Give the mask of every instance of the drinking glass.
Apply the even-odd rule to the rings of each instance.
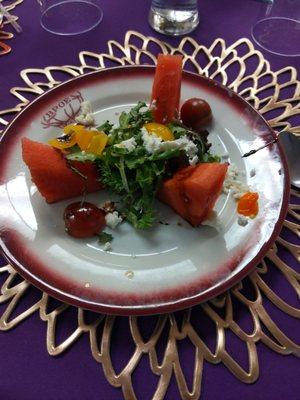
[[[259,14],[255,24],[252,28],[252,36],[255,42],[264,49],[274,54],[285,56],[300,56],[300,0],[266,0],[260,4]]]
[[[152,2],[149,14],[149,22],[152,28],[158,32],[168,35],[177,36],[189,33],[195,29],[199,22],[197,0],[152,0]]]
[[[38,0],[41,10],[41,24],[43,28],[52,33],[63,35],[73,35],[87,32],[96,27],[101,21],[103,17],[103,13],[99,5],[99,0]]]

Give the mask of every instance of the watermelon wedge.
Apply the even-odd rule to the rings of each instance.
[[[85,163],[72,161],[72,166],[76,168],[79,172],[87,177],[87,182],[69,167],[61,152],[56,150],[49,145],[33,141],[27,138],[22,138],[22,155],[23,159],[30,171],[32,180],[41,194],[49,204],[50,203],[82,195],[85,190],[87,193],[96,191],[104,187],[97,181],[98,177],[95,165],[90,162]]]
[[[171,207],[181,216],[189,222],[192,226],[197,226],[208,217],[214,206],[220,194],[227,170],[229,164],[211,163],[203,163],[195,166],[189,166],[182,169],[175,173],[173,177],[165,181],[158,193],[158,198]]]
[[[179,112],[180,93],[182,73],[182,55],[166,55],[160,54],[158,57],[152,91],[151,104],[153,111],[154,122],[165,124],[171,121],[177,117]]]

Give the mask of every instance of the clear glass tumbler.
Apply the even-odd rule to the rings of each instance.
[[[52,33],[62,35],[74,35],[87,32],[96,27],[101,21],[103,17],[103,13],[99,5],[99,0],[38,0],[41,10],[41,24],[43,28]]]
[[[263,49],[275,54],[283,56],[300,56],[300,0],[265,0],[260,6],[258,18],[252,28],[252,36],[255,42],[263,48]]]
[[[152,0],[152,2],[149,14],[149,22],[152,28],[158,32],[168,35],[177,36],[189,33],[195,29],[199,22],[197,0]]]

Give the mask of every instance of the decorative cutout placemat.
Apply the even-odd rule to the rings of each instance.
[[[278,295],[278,285],[289,286],[299,300],[300,288],[300,274],[296,270],[300,263],[300,245],[294,244],[300,241],[300,192],[292,189],[289,208],[282,232],[264,259],[247,278],[222,295],[197,307],[173,314],[146,317],[152,327],[148,329],[147,340],[144,334],[145,317],[128,317],[128,330],[136,349],[118,374],[111,359],[112,334],[118,323],[118,317],[90,313],[78,308],[76,329],[64,340],[58,344],[57,325],[70,306],[53,300],[45,293],[40,292],[40,298],[32,305],[15,314],[14,310],[21,305],[25,293],[32,288],[31,284],[24,280],[8,264],[0,269],[0,276],[4,282],[1,289],[0,303],[5,303],[6,307],[0,319],[0,330],[8,331],[33,314],[38,312],[42,321],[47,323],[47,349],[50,355],[58,355],[73,345],[81,335],[89,335],[91,352],[95,360],[102,365],[106,377],[111,385],[122,388],[124,399],[129,400],[136,398],[132,375],[144,355],[148,356],[151,370],[159,379],[153,396],[154,400],[163,399],[174,373],[182,399],[199,399],[204,360],[214,364],[223,363],[241,382],[252,383],[259,377],[259,365],[257,343],[262,342],[276,353],[300,355],[300,347],[279,328],[273,313],[269,312],[269,304],[276,308],[288,318],[300,318],[300,308]],[[26,69],[20,73],[26,86],[10,89],[19,102],[14,108],[0,111],[0,126],[5,127],[9,120],[35,97],[64,80],[92,70],[127,64],[154,64],[158,53],[179,53],[183,55],[184,68],[215,79],[225,84],[243,96],[261,112],[275,130],[287,129],[300,137],[300,126],[295,126],[295,117],[300,115],[300,85],[294,67],[287,67],[275,72],[271,71],[269,63],[248,39],[241,39],[229,46],[221,39],[216,39],[209,48],[201,45],[188,36],[182,40],[177,48],[151,37],[146,37],[138,32],[128,31],[123,44],[113,41],[108,41],[108,52],[99,54],[83,51],[79,54],[80,66],[49,67],[42,69]],[[187,384],[186,373],[180,362],[178,343],[188,339],[193,346],[194,361],[192,388]],[[233,335],[242,342],[248,352],[248,365],[245,369],[228,345],[228,335]],[[245,314],[251,321],[251,329],[245,329],[240,316]],[[164,335],[166,343],[159,362],[159,342]],[[211,324],[213,328],[207,333],[203,334],[202,327]],[[274,280],[270,279],[276,272],[280,281],[274,286]]]
[[[5,20],[5,17],[3,22],[0,21],[0,56],[10,53],[12,49],[10,45],[7,44],[6,41],[12,39],[14,36],[14,34],[6,31],[6,27],[10,26],[12,22]],[[8,2],[4,0],[0,0],[0,2],[8,12],[11,12],[15,7],[23,2],[23,0],[15,0]],[[13,21],[17,21],[18,17],[14,15],[12,15],[13,19]]]

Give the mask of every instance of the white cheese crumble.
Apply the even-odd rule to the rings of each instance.
[[[114,212],[107,213],[105,216],[105,218],[106,224],[109,228],[114,229],[121,223],[123,219],[119,215],[117,211],[112,211]]]
[[[248,185],[241,181],[240,178],[242,174],[240,173],[239,172],[237,168],[234,164],[230,164],[227,171],[226,177],[223,184],[223,192],[227,194],[230,190],[233,194],[233,198],[237,199],[241,198],[243,194],[250,191]]]
[[[142,128],[142,137],[143,143],[145,148],[148,153],[152,154],[156,152],[162,152],[168,150],[177,149],[184,150],[189,160],[189,165],[196,165],[198,161],[197,152],[198,154],[198,149],[195,143],[186,136],[183,136],[176,140],[164,141],[159,137],[155,135],[149,134],[145,128]]]
[[[81,103],[80,113],[75,117],[76,122],[82,125],[87,126],[91,126],[95,124],[95,120],[93,115],[92,114],[92,109],[91,104],[89,101],[85,101]]]
[[[110,242],[106,242],[104,245],[103,249],[104,251],[108,251],[111,250],[111,243]]]
[[[159,137],[158,136],[149,134],[145,127],[141,128],[143,144],[148,153],[152,154],[158,151],[159,151],[162,141],[163,140]]]
[[[134,137],[131,138],[126,140],[125,140],[119,143],[114,145],[116,147],[125,149],[129,152],[133,151],[136,147],[137,145],[136,141]]]

